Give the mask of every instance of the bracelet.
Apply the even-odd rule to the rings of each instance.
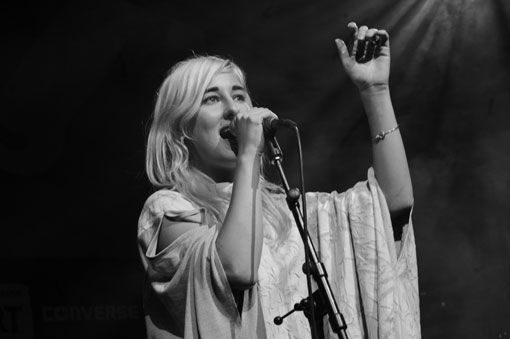
[[[391,129],[386,131],[382,131],[377,134],[374,139],[375,142],[377,143],[385,139],[386,135],[390,134],[390,133],[394,132],[399,129],[399,125],[397,124],[396,126]]]

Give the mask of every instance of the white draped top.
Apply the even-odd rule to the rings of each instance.
[[[283,242],[275,242],[277,231],[265,220],[264,241],[257,285],[244,292],[243,308],[240,314],[215,247],[215,241],[220,225],[210,225],[205,222],[204,211],[175,191],[161,190],[148,197],[139,219],[138,234],[139,246],[146,272],[146,282],[144,288],[144,306],[148,338],[226,338],[301,338],[311,338],[309,324],[302,312],[296,312],[285,319],[281,326],[273,324],[273,318],[286,313],[307,294],[306,278],[302,272],[304,251],[298,228],[294,225]],[[308,227],[316,249],[329,275],[329,281],[338,306],[345,319],[349,338],[396,338],[409,339],[420,338],[418,279],[415,242],[411,219],[404,228],[401,242],[395,243],[388,206],[371,169],[367,181],[359,183],[345,193],[307,193]],[[161,251],[155,252],[163,216],[176,220],[202,220],[202,225],[187,232]],[[325,327],[325,338],[339,338],[331,330],[326,316]],[[232,184],[217,185],[222,194],[230,195]],[[284,195],[277,195],[275,201],[287,209]]]

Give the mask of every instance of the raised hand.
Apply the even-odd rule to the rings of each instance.
[[[390,58],[389,35],[385,30],[381,30],[374,28],[369,28],[366,26],[357,27],[356,23],[352,22],[347,25],[352,34],[353,42],[350,53],[344,41],[340,39],[335,40],[344,69],[348,75],[361,92],[366,89],[388,86],[390,67]]]

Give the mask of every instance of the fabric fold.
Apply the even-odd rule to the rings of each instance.
[[[293,222],[285,240],[275,246],[276,231],[265,218],[264,240],[257,285],[245,291],[242,313],[240,317],[231,289],[216,251],[215,242],[218,230],[216,225],[202,225],[185,233],[158,254],[154,250],[163,216],[187,220],[203,216],[202,210],[176,192],[162,190],[157,192],[147,200],[139,221],[139,248],[147,268],[144,304],[149,338],[306,338],[310,337],[309,325],[302,312],[297,312],[286,318],[281,326],[273,324],[273,317],[286,313],[307,294],[306,278],[302,272],[304,249],[297,227]],[[390,216],[385,198],[375,178],[373,170],[369,168],[367,180],[342,193],[307,193],[309,234],[329,274],[329,281],[338,305],[347,322],[349,338],[420,338],[417,261],[414,234],[411,221],[405,226],[399,253],[394,240]],[[286,211],[285,197],[281,194],[274,199]],[[336,337],[325,320],[326,339]],[[232,185],[222,185],[219,189],[228,197]],[[293,221],[290,211],[288,217]]]
[[[217,226],[202,225],[183,234],[171,244],[157,254],[155,250],[162,218],[166,216],[185,221],[201,211],[182,197],[171,191],[159,191],[156,197],[149,198],[142,213],[140,225],[142,232],[140,236],[140,247],[146,249],[143,257],[147,265],[147,276],[144,306],[148,333],[156,338],[251,338],[253,333],[264,332],[256,288],[246,291],[244,299],[242,321],[237,309],[233,294],[217,253],[215,243],[217,235]],[[153,306],[155,299],[159,302]]]

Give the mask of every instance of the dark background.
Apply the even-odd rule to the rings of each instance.
[[[0,261],[0,338],[132,338],[145,336],[140,296],[143,273],[136,247],[136,224],[141,208],[151,189],[144,175],[144,149],[146,130],[157,89],[172,64],[194,53],[230,56],[245,69],[255,102],[299,123],[303,142],[307,190],[344,190],[365,177],[370,163],[370,136],[357,91],[341,69],[333,39],[345,35],[349,20],[390,31],[392,55],[391,92],[412,173],[415,196],[414,220],[419,262],[422,334],[424,338],[505,338],[510,336],[510,152],[510,3],[505,0],[432,0],[302,1],[298,0],[224,1],[85,1],[4,2],[1,11],[1,99],[0,141],[2,203]],[[296,153],[291,138],[283,133],[280,139],[285,152],[285,167],[292,182],[296,183]]]

